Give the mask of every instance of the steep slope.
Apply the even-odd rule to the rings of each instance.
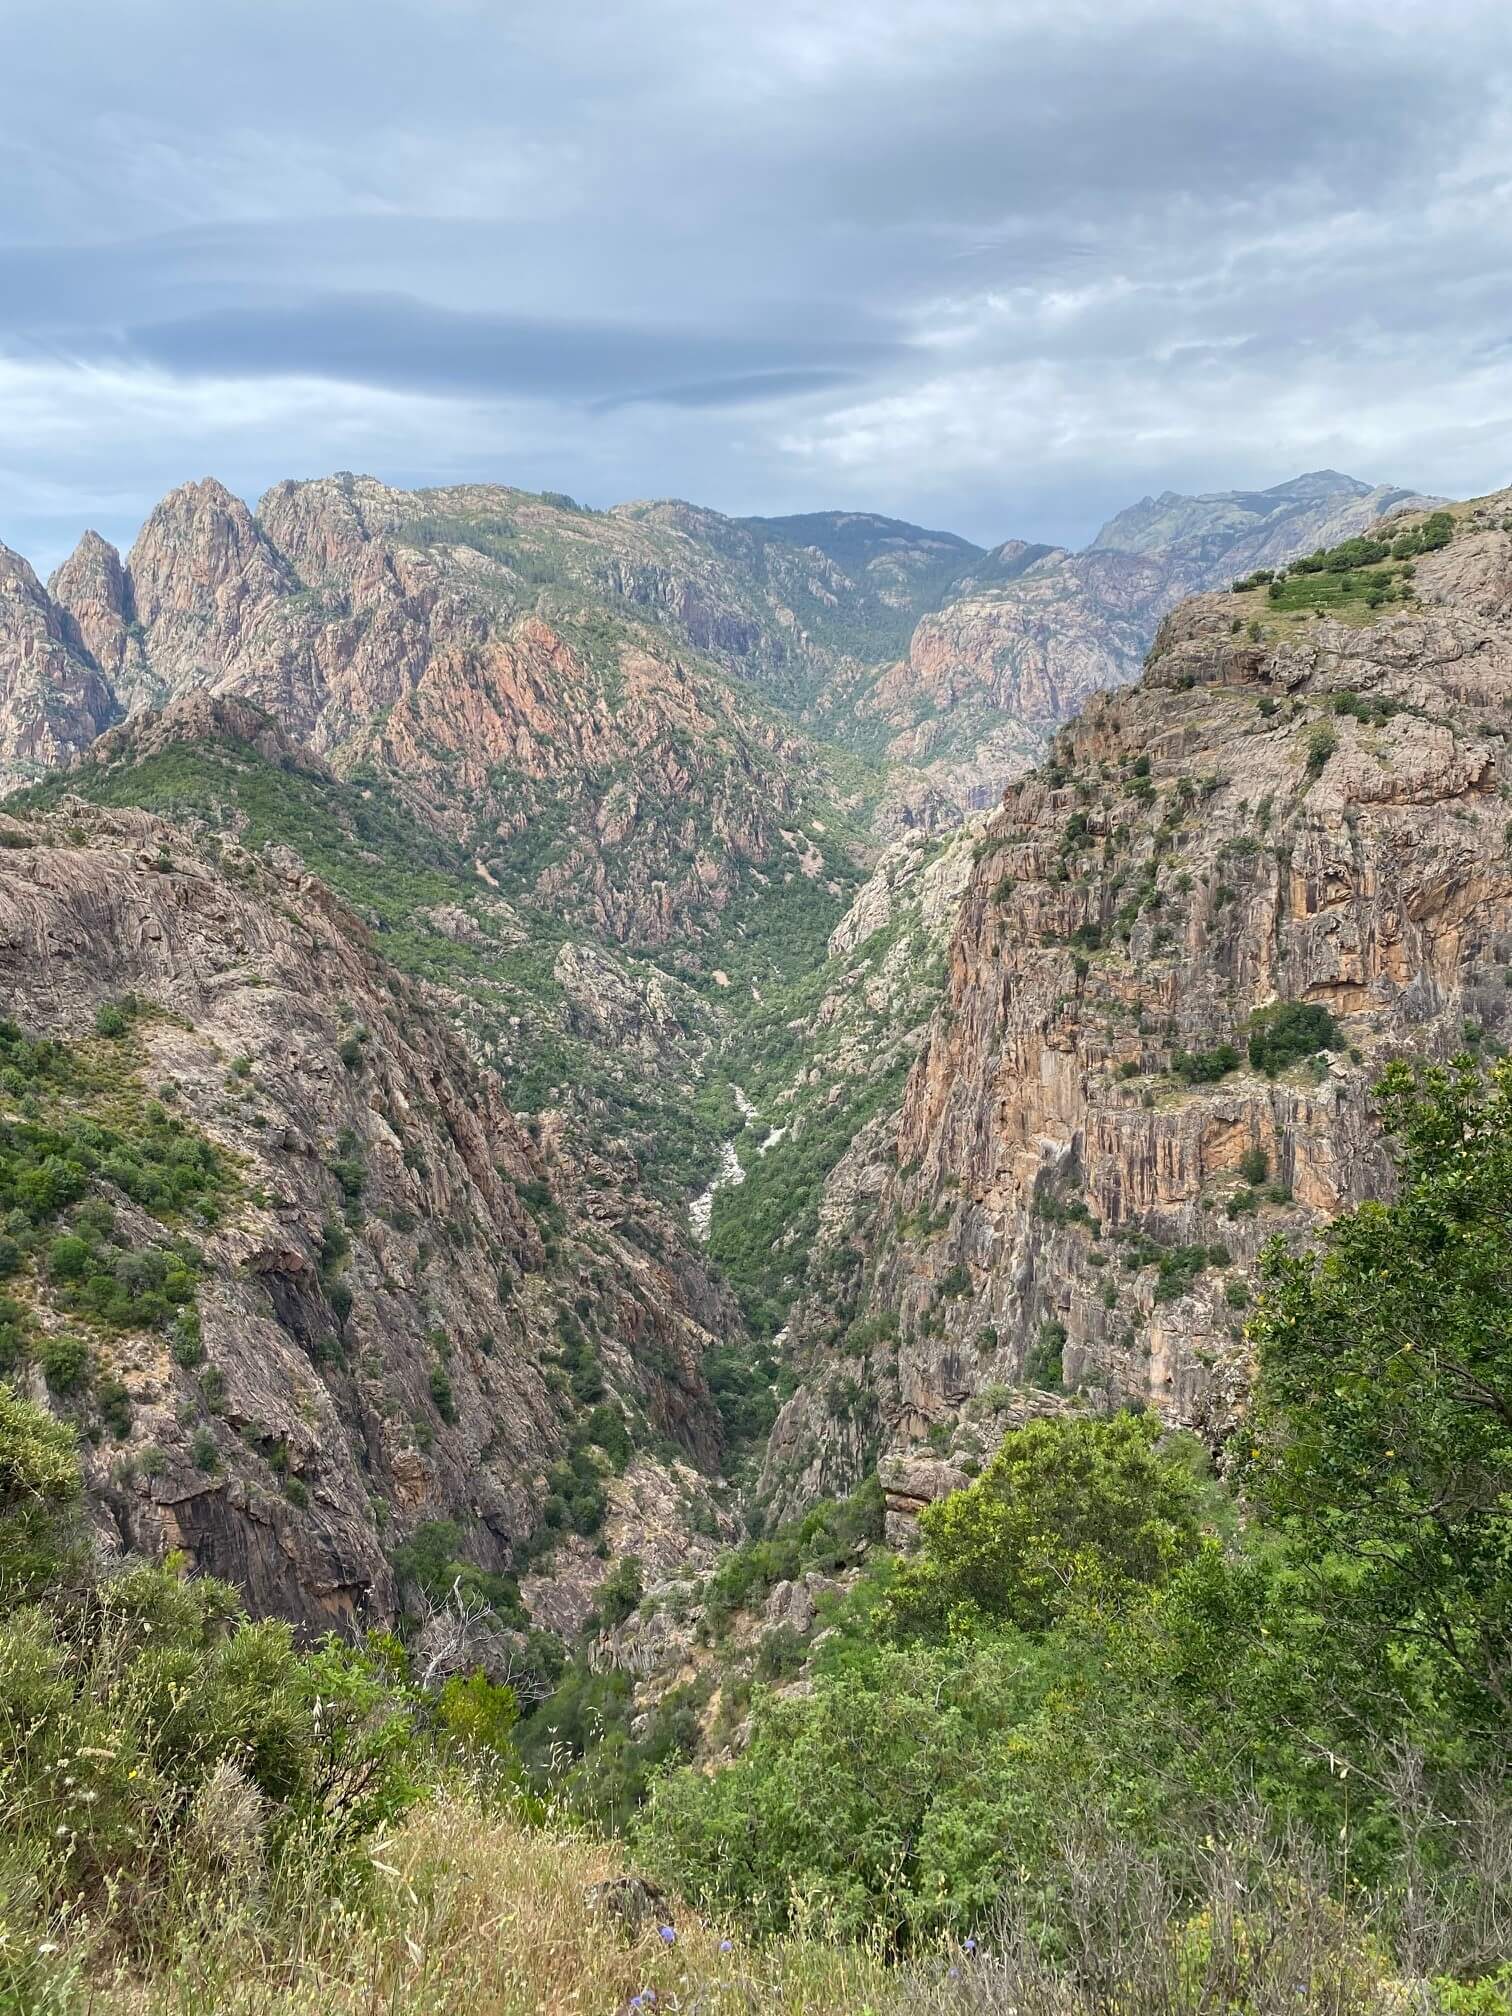
[[[1056,742],[1051,764],[1012,786],[986,828],[950,953],[948,985],[891,1130],[861,1139],[832,1179],[809,1293],[792,1318],[805,1383],[776,1424],[763,1486],[779,1511],[852,1483],[881,1452],[923,1460],[906,1490],[917,1502],[978,1456],[1017,1409],[1068,1404],[1059,1395],[1134,1400],[1221,1439],[1244,1395],[1243,1272],[1263,1243],[1383,1190],[1389,1170],[1369,1112],[1369,1085],[1389,1056],[1500,1048],[1512,1035],[1512,860],[1504,803],[1512,788],[1506,710],[1512,683],[1512,492],[1457,509],[1448,528],[1368,563],[1189,602],[1166,621],[1141,684],[1094,700]]]
[[[676,1225],[638,1189],[634,1164],[605,1149],[564,1154],[550,1113],[526,1131],[503,1103],[498,1082],[447,1027],[446,1002],[387,964],[356,914],[289,856],[67,796],[56,809],[5,819],[0,871],[1,1147],[10,1210],[0,1336],[11,1375],[82,1421],[94,1512],[111,1541],[155,1553],[171,1545],[244,1588],[253,1606],[315,1627],[392,1620],[399,1576],[443,1594],[449,1574],[482,1572],[501,1615],[523,1619],[519,1581],[538,1620],[575,1627],[604,1568],[595,1541],[676,1559],[697,1546],[679,1507],[707,1501],[721,1434],[700,1364],[712,1341],[739,1328],[733,1309],[678,1243]],[[308,762],[252,716],[240,724],[272,763]]]
[[[1161,617],[1183,597],[1352,536],[1382,515],[1436,501],[1324,471],[1261,492],[1188,497],[1169,492],[1120,513],[1078,554],[1011,541],[962,575],[914,630],[906,660],[857,686],[850,698],[860,715],[878,724],[872,747],[894,760],[919,767],[960,806],[983,806],[1045,749],[1050,734],[1094,693],[1133,679]]]
[[[14,801],[18,810],[57,808],[78,797],[104,807],[148,811],[292,869],[309,869],[354,907],[391,965],[432,987],[449,1020],[496,1075],[516,1112],[554,1111],[577,1146],[605,1139],[634,1158],[643,1186],[673,1205],[714,1166],[722,1110],[698,1101],[708,1063],[726,1024],[720,1005],[731,991],[713,987],[711,999],[643,957],[611,950],[558,915],[500,894],[497,879],[467,848],[416,819],[390,789],[346,782],[250,703],[198,691],[157,712],[140,713],[99,739],[73,770],[55,774]]]
[[[62,615],[25,560],[0,543],[0,789],[9,788],[67,760],[91,742],[120,712],[112,688],[91,658],[71,639]]]
[[[757,872],[786,886],[797,875],[821,885],[831,923],[856,876],[847,807],[862,812],[880,793],[881,778],[808,742],[724,668],[744,652],[760,672],[762,628],[707,554],[679,533],[497,488],[406,494],[361,477],[277,485],[255,515],[214,481],[187,485],[169,495],[147,521],[124,567],[91,536],[54,579],[63,621],[134,710],[201,689],[252,701],[342,772],[390,780],[425,823],[529,876],[520,890],[613,942],[684,945],[688,963],[705,973],[724,962],[695,949],[733,920]],[[829,842],[812,840],[815,816]]]

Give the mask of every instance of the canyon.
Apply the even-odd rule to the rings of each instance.
[[[650,1590],[698,1579],[751,1516],[779,1522],[880,1472],[900,1543],[919,1506],[977,1471],[1007,1427],[1036,1413],[1137,1404],[1222,1446],[1245,1400],[1244,1280],[1267,1237],[1293,1237],[1387,1181],[1368,1085],[1385,1058],[1500,1043],[1512,946],[1502,827],[1509,655],[1506,499],[1464,507],[1387,605],[1300,616],[1230,579],[1342,541],[1421,525],[1435,500],[1322,472],[1271,492],[1143,500],[1079,555],[1014,540],[994,550],[859,512],[741,521],[673,502],[599,510],[488,486],[410,493],[352,475],[276,485],[254,512],[212,481],[165,498],[124,560],[91,533],[44,587],[16,555],[0,553],[0,755],[8,784],[0,858],[0,1001],[25,1034],[78,1047],[84,1084],[115,1060],[132,1114],[157,1104],[235,1171],[228,1207],[197,1244],[198,1357],[159,1327],[93,1339],[94,1391],[124,1392],[124,1433],[47,1384],[47,1343],[78,1325],[43,1253],[13,1281],[34,1339],[19,1376],[85,1425],[93,1523],[109,1548],[186,1554],[307,1630],[392,1622],[437,1567],[483,1576],[508,1630],[577,1634],[612,1563],[633,1556]],[[1338,1039],[1270,1075],[1246,1061],[1256,1015],[1281,1002],[1326,1009]],[[164,1236],[114,1199],[117,1256]],[[1189,1065],[1228,1043],[1235,1062],[1207,1081]]]

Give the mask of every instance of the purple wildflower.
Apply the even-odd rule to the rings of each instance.
[[[722,1953],[730,1953],[733,1949],[733,1941],[727,1938],[720,1941],[718,1950]]]
[[[974,1937],[968,1936],[963,1942],[963,1950],[968,1955],[974,1955],[977,1949],[977,1943]]]
[[[669,1924],[659,1927],[659,1935],[663,1942],[669,1945],[675,1943],[677,1934],[674,1927]]]

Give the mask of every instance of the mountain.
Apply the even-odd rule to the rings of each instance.
[[[1049,735],[1093,694],[1135,678],[1160,618],[1184,597],[1353,536],[1381,516],[1438,502],[1391,486],[1372,486],[1324,470],[1262,492],[1147,498],[1109,521],[1081,554],[1012,540],[963,573],[914,628],[905,659],[881,672],[852,697],[859,717],[877,722],[877,734],[865,746],[915,767],[962,807],[987,806],[1006,782],[1043,754]]]
[[[402,1575],[443,1597],[451,1572],[481,1578],[501,1619],[575,1629],[614,1549],[674,1563],[700,1551],[684,1507],[713,1535],[722,1428],[703,1370],[712,1347],[739,1327],[733,1308],[612,1144],[569,1151],[551,1115],[523,1125],[455,1027],[445,993],[392,967],[360,917],[283,846],[251,849],[198,825],[71,797],[0,821],[0,976],[9,1018],[1,1028],[0,1138],[7,1195],[26,1199],[24,1242],[7,1239],[1,1333],[7,1374],[80,1425],[92,1516],[107,1545],[156,1556],[171,1547],[242,1589],[252,1607],[318,1629],[392,1624]],[[243,703],[191,694],[145,736],[161,756],[214,735],[283,773],[322,779],[324,768]]]
[[[364,764],[395,770],[435,817],[453,817],[460,794],[507,834],[561,799],[563,777],[584,778],[571,878],[590,881],[603,926],[633,933],[656,928],[591,836],[603,822],[647,882],[664,878],[692,830],[667,816],[665,794],[694,786],[694,817],[734,853],[736,866],[670,889],[670,914],[729,895],[771,839],[757,803],[793,812],[791,779],[814,774],[850,802],[934,820],[941,788],[956,806],[982,802],[1089,692],[1131,676],[1161,614],[1180,594],[1341,537],[1412,496],[1323,471],[1263,493],[1148,499],[1108,523],[1085,554],[1014,540],[988,552],[957,536],[858,511],[737,520],[675,500],[587,511],[568,498],[481,485],[409,493],[352,474],[276,485],[254,512],[213,480],[183,485],[153,510],[125,562],[93,532],[29,603],[55,645],[46,670],[54,732],[28,730],[43,675],[18,639],[0,654],[0,678],[13,724],[0,738],[0,766],[17,782],[74,753],[113,711],[134,712],[203,685],[255,701],[346,772]],[[623,792],[606,808],[610,778],[628,765],[651,786],[625,833]],[[715,743],[725,783],[683,774],[679,749]],[[872,760],[870,775],[835,765],[837,747]]]
[[[1102,526],[1090,549],[1180,556],[1197,569],[1231,563],[1237,571],[1279,562],[1306,548],[1309,538],[1326,547],[1354,534],[1375,518],[1400,507],[1424,503],[1415,493],[1392,486],[1371,486],[1331,469],[1308,473],[1261,492],[1232,491],[1189,496],[1169,491],[1125,509]]]
[[[11,780],[62,764],[86,747],[120,712],[117,695],[97,664],[70,637],[63,612],[42,587],[26,560],[0,543],[0,748]]]
[[[802,1376],[770,1439],[762,1490],[779,1514],[851,1486],[880,1457],[900,1515],[961,1477],[1023,1411],[1131,1402],[1221,1442],[1242,1410],[1248,1377],[1243,1310],[1258,1249],[1389,1188],[1389,1164],[1369,1106],[1371,1084],[1392,1056],[1499,1055],[1512,1041],[1512,862],[1504,806],[1512,781],[1505,713],[1512,690],[1512,491],[1436,516],[1394,522],[1395,542],[1345,548],[1334,567],[1188,601],[1166,620],[1140,683],[1091,700],[1039,770],[1011,785],[983,829],[946,958],[946,984],[895,1110],[873,1122],[836,1165],[815,1214],[820,1236],[790,1283],[789,1352]]]

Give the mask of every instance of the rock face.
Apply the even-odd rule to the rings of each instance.
[[[620,1404],[638,1442],[672,1438],[687,1460],[658,1498],[659,1458],[638,1458],[636,1490],[618,1516],[633,1547],[639,1503],[692,1502],[719,1461],[718,1422],[699,1368],[713,1331],[734,1325],[729,1304],[684,1254],[661,1260],[654,1210],[606,1156],[561,1163],[548,1126],[533,1140],[505,1107],[492,1074],[474,1064],[426,989],[387,968],[357,917],[312,876],[133,811],[101,811],[76,800],[12,826],[0,863],[0,1007],[28,1032],[89,1040],[99,1004],[132,994],[140,1010],[118,1052],[123,1096],[163,1095],[232,1160],[237,1193],[221,1224],[203,1238],[198,1304],[204,1364],[180,1364],[160,1331],[99,1337],[100,1369],[123,1382],[132,1420],[126,1438],[85,1445],[96,1522],[113,1543],[155,1553],[172,1546],[242,1587],[255,1610],[289,1616],[310,1629],[390,1622],[395,1612],[394,1549],[425,1522],[453,1521],[455,1549],[487,1570],[520,1572],[588,1392]],[[24,1283],[45,1329],[55,1323],[42,1273]],[[568,1336],[579,1337],[575,1390],[558,1367]],[[181,705],[234,712],[240,704],[197,696]],[[553,1587],[551,1555],[535,1563],[539,1589]]]
[[[1418,562],[1413,606],[1353,623],[1273,615],[1263,591],[1190,600],[1165,623],[1140,685],[1093,701],[1055,743],[1051,765],[1011,786],[984,831],[950,950],[947,988],[893,1119],[861,1138],[833,1176],[812,1275],[823,1287],[794,1313],[793,1339],[807,1376],[773,1433],[763,1488],[780,1511],[849,1485],[880,1451],[965,1451],[995,1434],[1030,1399],[1134,1400],[1220,1441],[1242,1406],[1247,1367],[1239,1273],[1273,1233],[1292,1235],[1389,1186],[1389,1164],[1370,1112],[1369,1086],[1387,1059],[1512,1041],[1512,855],[1504,804],[1512,789],[1512,550],[1506,494],[1460,509],[1454,543]],[[1253,1012],[1280,1003],[1307,1003],[1336,1017],[1334,1047],[1267,1077],[1245,1055]]]
[[[735,521],[684,503],[631,503],[603,513],[493,485],[410,493],[352,474],[275,485],[254,513],[213,479],[180,486],[151,513],[126,562],[92,532],[54,577],[38,609],[64,646],[50,735],[39,731],[35,696],[0,724],[0,758],[17,778],[76,753],[91,724],[205,688],[254,702],[342,770],[389,774],[433,821],[508,845],[533,824],[553,825],[559,873],[547,896],[569,892],[577,921],[617,939],[659,944],[701,932],[779,852],[773,835],[811,795],[841,788],[809,732],[900,765],[882,817],[896,824],[937,823],[942,806],[981,807],[1042,752],[1047,734],[1097,690],[1130,679],[1161,615],[1182,595],[1337,537],[1412,498],[1325,471],[1265,493],[1148,499],[1114,519],[1082,555],[1014,540],[994,549],[864,512]],[[25,685],[20,647],[0,642],[0,677]],[[752,703],[754,685],[788,720]],[[72,692],[91,667],[96,686]]]
[[[923,617],[913,634],[907,661],[883,674],[864,704],[892,729],[887,751],[897,760],[920,766],[962,806],[981,807],[995,800],[1006,777],[1020,773],[1038,757],[1050,732],[1079,708],[1092,693],[1133,678],[1159,613],[1176,596],[1161,560],[1113,552],[1067,553],[1009,547],[988,558],[1039,556],[965,582],[942,611]]]
[[[61,613],[23,558],[0,544],[0,788],[10,788],[71,759],[115,719],[119,711],[113,691],[92,660],[71,640]]]
[[[921,616],[904,661],[883,673],[860,700],[861,711],[885,724],[888,754],[923,771],[962,807],[983,807],[1043,753],[1049,734],[1097,692],[1134,679],[1161,617],[1184,597],[1351,537],[1382,516],[1438,502],[1390,486],[1371,487],[1333,471],[1322,470],[1264,492],[1147,498],[1107,523],[1084,553],[1010,541],[960,573],[936,612]]]
[[[203,689],[258,706],[342,772],[384,776],[426,821],[494,856],[524,852],[532,894],[602,937],[651,945],[697,940],[748,885],[751,868],[786,873],[779,827],[795,825],[811,797],[825,803],[826,761],[725,681],[725,667],[772,673],[801,651],[769,597],[736,578],[725,561],[668,525],[484,487],[407,494],[366,478],[345,476],[274,486],[256,515],[215,481],[187,484],[166,497],[146,522],[125,564],[91,534],[54,578],[55,601],[39,611],[129,713]],[[12,746],[31,763],[64,761],[89,737],[82,719],[47,748]]]

